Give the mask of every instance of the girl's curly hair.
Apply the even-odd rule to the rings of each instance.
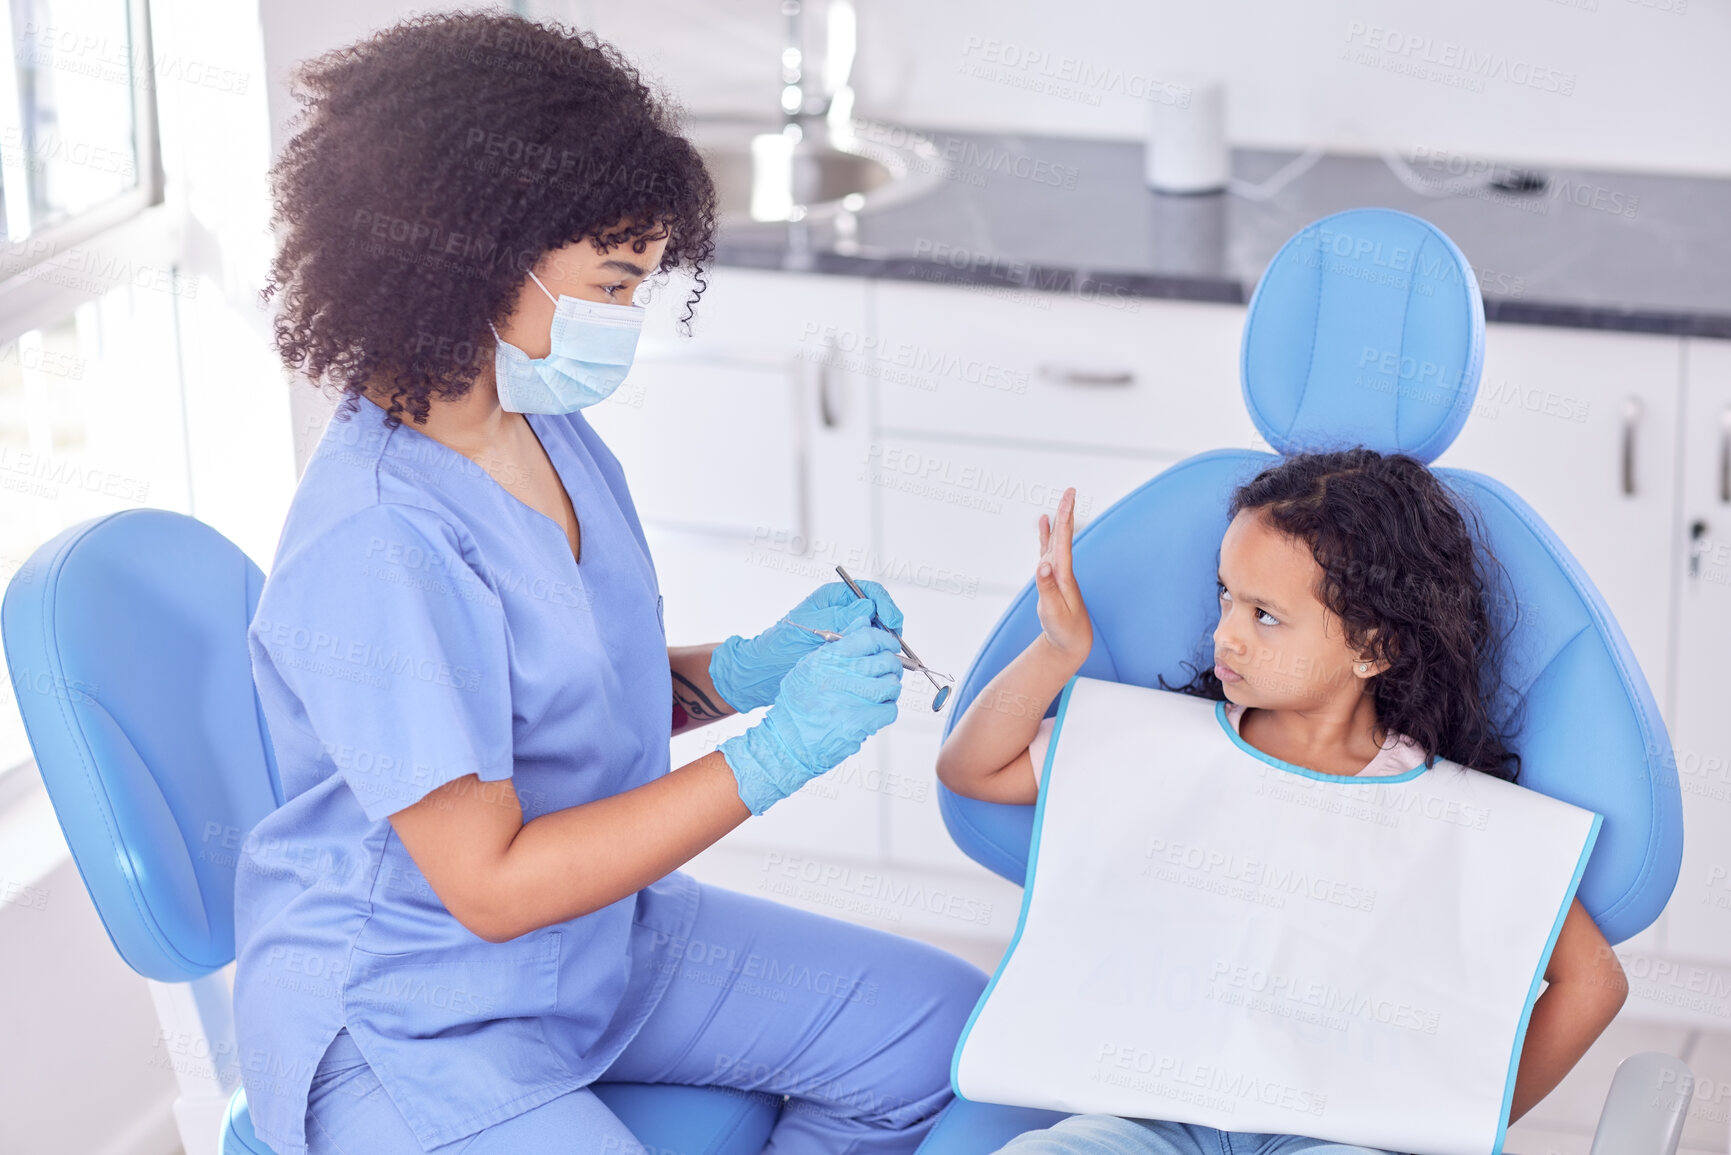
[[[697,150],[679,134],[672,102],[650,89],[617,50],[588,33],[495,10],[424,14],[303,63],[295,74],[295,93],[305,106],[270,176],[279,246],[262,298],[284,291],[274,324],[276,348],[286,365],[344,393],[342,417],[353,413],[371,378],[393,383],[386,427],[395,428],[405,410],[424,423],[430,397],[464,396],[496,347],[488,324],[507,318],[526,274],[546,253],[589,238],[604,252],[624,243],[641,254],[652,239],[669,238],[656,272],[690,265],[696,275],[681,321],[688,327],[713,254],[717,197]]]
[[[1260,511],[1272,527],[1309,547],[1322,573],[1316,597],[1341,621],[1347,647],[1391,664],[1368,682],[1379,723],[1388,733],[1409,735],[1427,752],[1427,766],[1439,756],[1511,782],[1518,778],[1520,763],[1490,705],[1500,700],[1503,637],[1494,637],[1479,551],[1449,490],[1423,463],[1405,454],[1383,454],[1361,447],[1336,451],[1298,454],[1264,470],[1232,493],[1228,519],[1245,510]],[[1227,697],[1213,668],[1211,637],[1199,672],[1183,687],[1161,687],[1219,701]],[[1486,549],[1482,558],[1502,570]]]

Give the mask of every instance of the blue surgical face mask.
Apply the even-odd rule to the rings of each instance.
[[[620,386],[630,368],[646,310],[639,306],[593,302],[562,295],[554,297],[531,271],[529,275],[556,305],[551,327],[549,355],[534,359],[497,336],[495,360],[496,386],[502,409],[524,413],[567,414],[606,399]]]

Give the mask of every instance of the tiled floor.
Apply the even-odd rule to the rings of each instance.
[[[1510,1128],[1505,1146],[1508,1155],[1587,1155],[1617,1065],[1627,1056],[1644,1051],[1658,1051],[1681,1057],[1693,1070],[1697,1083],[1677,1155],[1729,1155],[1728,1126],[1731,1122],[1731,1032],[1694,1031],[1684,1027],[1641,1023],[1626,1016],[1613,1023],[1551,1095]],[[990,973],[997,966],[999,950],[977,939],[941,940],[920,936],[966,958]]]

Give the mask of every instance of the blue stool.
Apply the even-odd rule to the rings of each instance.
[[[38,580],[13,580],[0,607],[0,629],[9,668],[46,691],[18,695],[31,748],[72,854],[113,945],[127,964],[149,980],[166,1038],[175,1040],[179,1091],[175,1109],[186,1155],[274,1155],[253,1133],[235,1059],[230,990],[220,971],[234,958],[234,852],[223,848],[283,801],[272,749],[253,689],[246,634],[264,580],[261,571],[223,535],[190,517],[152,508],[103,516],[68,529],[35,551],[27,568]],[[727,1089],[653,1084],[596,1084],[594,1090],[646,1146],[683,1155],[757,1155],[780,1114],[782,1098]]]
[[[1280,455],[1358,446],[1432,462],[1461,430],[1478,388],[1484,340],[1484,312],[1474,272],[1453,242],[1428,222],[1403,212],[1369,207],[1330,215],[1300,230],[1274,256],[1249,305],[1241,353],[1242,395],[1258,430]],[[1679,873],[1682,839],[1681,799],[1668,734],[1649,687],[1618,625],[1587,575],[1538,515],[1510,489],[1476,471],[1435,469],[1461,503],[1476,507],[1488,544],[1515,587],[1489,608],[1497,631],[1509,631],[1517,606],[1544,608],[1512,622],[1502,716],[1524,699],[1525,723],[1512,742],[1522,759],[1520,784],[1603,814],[1603,827],[1577,895],[1611,944],[1622,942],[1651,924],[1668,901]],[[1215,573],[1231,490],[1282,459],[1275,454],[1224,448],[1173,465],[1104,511],[1073,538],[1074,571],[1089,605],[1095,643],[1080,675],[1149,686],[1185,684],[1218,615]],[[1625,1062],[1602,1115],[1595,1155],[1669,1155],[1675,1148],[1689,1093],[1652,1105],[1654,1083],[1636,1075],[1659,1064],[1667,1086],[1690,1087],[1688,1068],[1675,1058],[1648,1053]],[[1025,878],[1035,808],[965,799],[938,784],[940,810],[953,840],[978,864],[1020,885]],[[968,1155],[993,1151],[1014,1134],[1051,1125],[1065,1114],[956,1100],[928,1136],[920,1155]],[[1039,634],[1037,591],[1031,581],[1001,617],[958,688],[944,736],[980,690]]]

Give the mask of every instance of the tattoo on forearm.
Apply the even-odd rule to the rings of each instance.
[[[673,680],[673,696],[676,703],[682,707],[692,720],[699,722],[708,722],[725,716],[726,710],[718,706],[707,697],[696,684],[675,671],[671,671]]]

